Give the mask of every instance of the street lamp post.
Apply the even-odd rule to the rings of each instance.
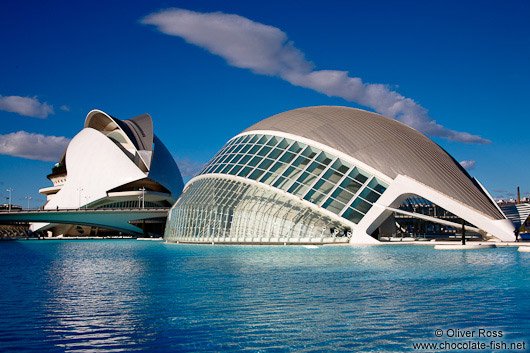
[[[9,201],[8,212],[11,212],[12,198],[12,191],[14,191],[14,189],[10,188],[9,188],[5,190],[9,192]]]
[[[138,196],[138,208],[140,208],[141,202],[141,196]]]
[[[31,197],[29,195],[24,198],[27,199],[28,204],[27,208],[29,211],[30,207],[30,200],[33,198]]]
[[[143,187],[139,189],[141,190],[139,191],[142,191],[142,207],[141,207],[142,209],[145,208],[145,191],[146,191],[145,187]]]
[[[462,218],[462,245],[466,245],[466,239],[465,237],[466,235],[465,222]]]

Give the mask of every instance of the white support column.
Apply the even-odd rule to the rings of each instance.
[[[417,195],[430,201],[472,224],[495,238],[502,241],[514,241],[515,237],[513,232],[514,228],[513,224],[507,219],[494,220],[471,208],[411,178],[399,174],[379,199],[362,219],[353,231],[351,243],[358,243],[363,241],[367,237],[371,238],[370,235],[393,212],[385,207],[397,207],[406,199],[411,196]]]

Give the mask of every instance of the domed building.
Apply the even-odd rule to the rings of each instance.
[[[61,159],[47,177],[53,183],[52,187],[44,188],[38,191],[48,198],[44,210],[86,209],[161,208],[169,208],[182,193],[183,181],[179,170],[172,156],[164,145],[153,132],[153,123],[150,115],[145,114],[126,120],[119,120],[99,110],[91,110],[85,120],[84,127],[71,141]],[[86,226],[62,224],[33,224],[31,230],[49,230],[55,235],[88,235],[97,231],[94,226]],[[130,233],[131,226],[127,225],[122,227],[118,224],[107,224],[114,229]],[[120,222],[130,223],[136,221],[132,212],[129,219],[121,219]],[[106,229],[104,223],[97,228]],[[137,233],[142,233],[143,229],[137,228]],[[164,220],[162,220],[162,233]]]
[[[462,219],[485,238],[505,241],[514,240],[513,226],[479,182],[470,176],[445,150],[421,133],[395,120],[370,112],[346,107],[321,106],[296,109],[273,116],[257,123],[231,139],[186,186],[182,195],[170,211],[164,239],[173,242],[210,243],[267,243],[272,244],[379,243],[378,230],[387,222],[402,203],[410,197],[424,198]],[[436,218],[409,212],[411,217],[423,218],[436,222]]]

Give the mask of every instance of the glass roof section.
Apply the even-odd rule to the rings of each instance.
[[[202,170],[199,174],[226,174],[250,179],[280,189],[323,208],[354,223],[358,223],[386,189],[389,185],[358,167],[327,152],[294,140],[271,135],[253,134],[235,137],[227,143]]]

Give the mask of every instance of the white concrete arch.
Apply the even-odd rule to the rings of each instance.
[[[425,198],[448,211],[463,219],[483,231],[489,236],[501,241],[515,241],[513,224],[507,219],[493,219],[465,205],[458,201],[447,196],[411,178],[402,175],[398,175],[368,213],[365,216],[353,231],[352,242],[356,239],[364,239],[366,235],[371,234],[394,212],[386,207],[395,208],[402,204],[409,196],[416,195]]]

